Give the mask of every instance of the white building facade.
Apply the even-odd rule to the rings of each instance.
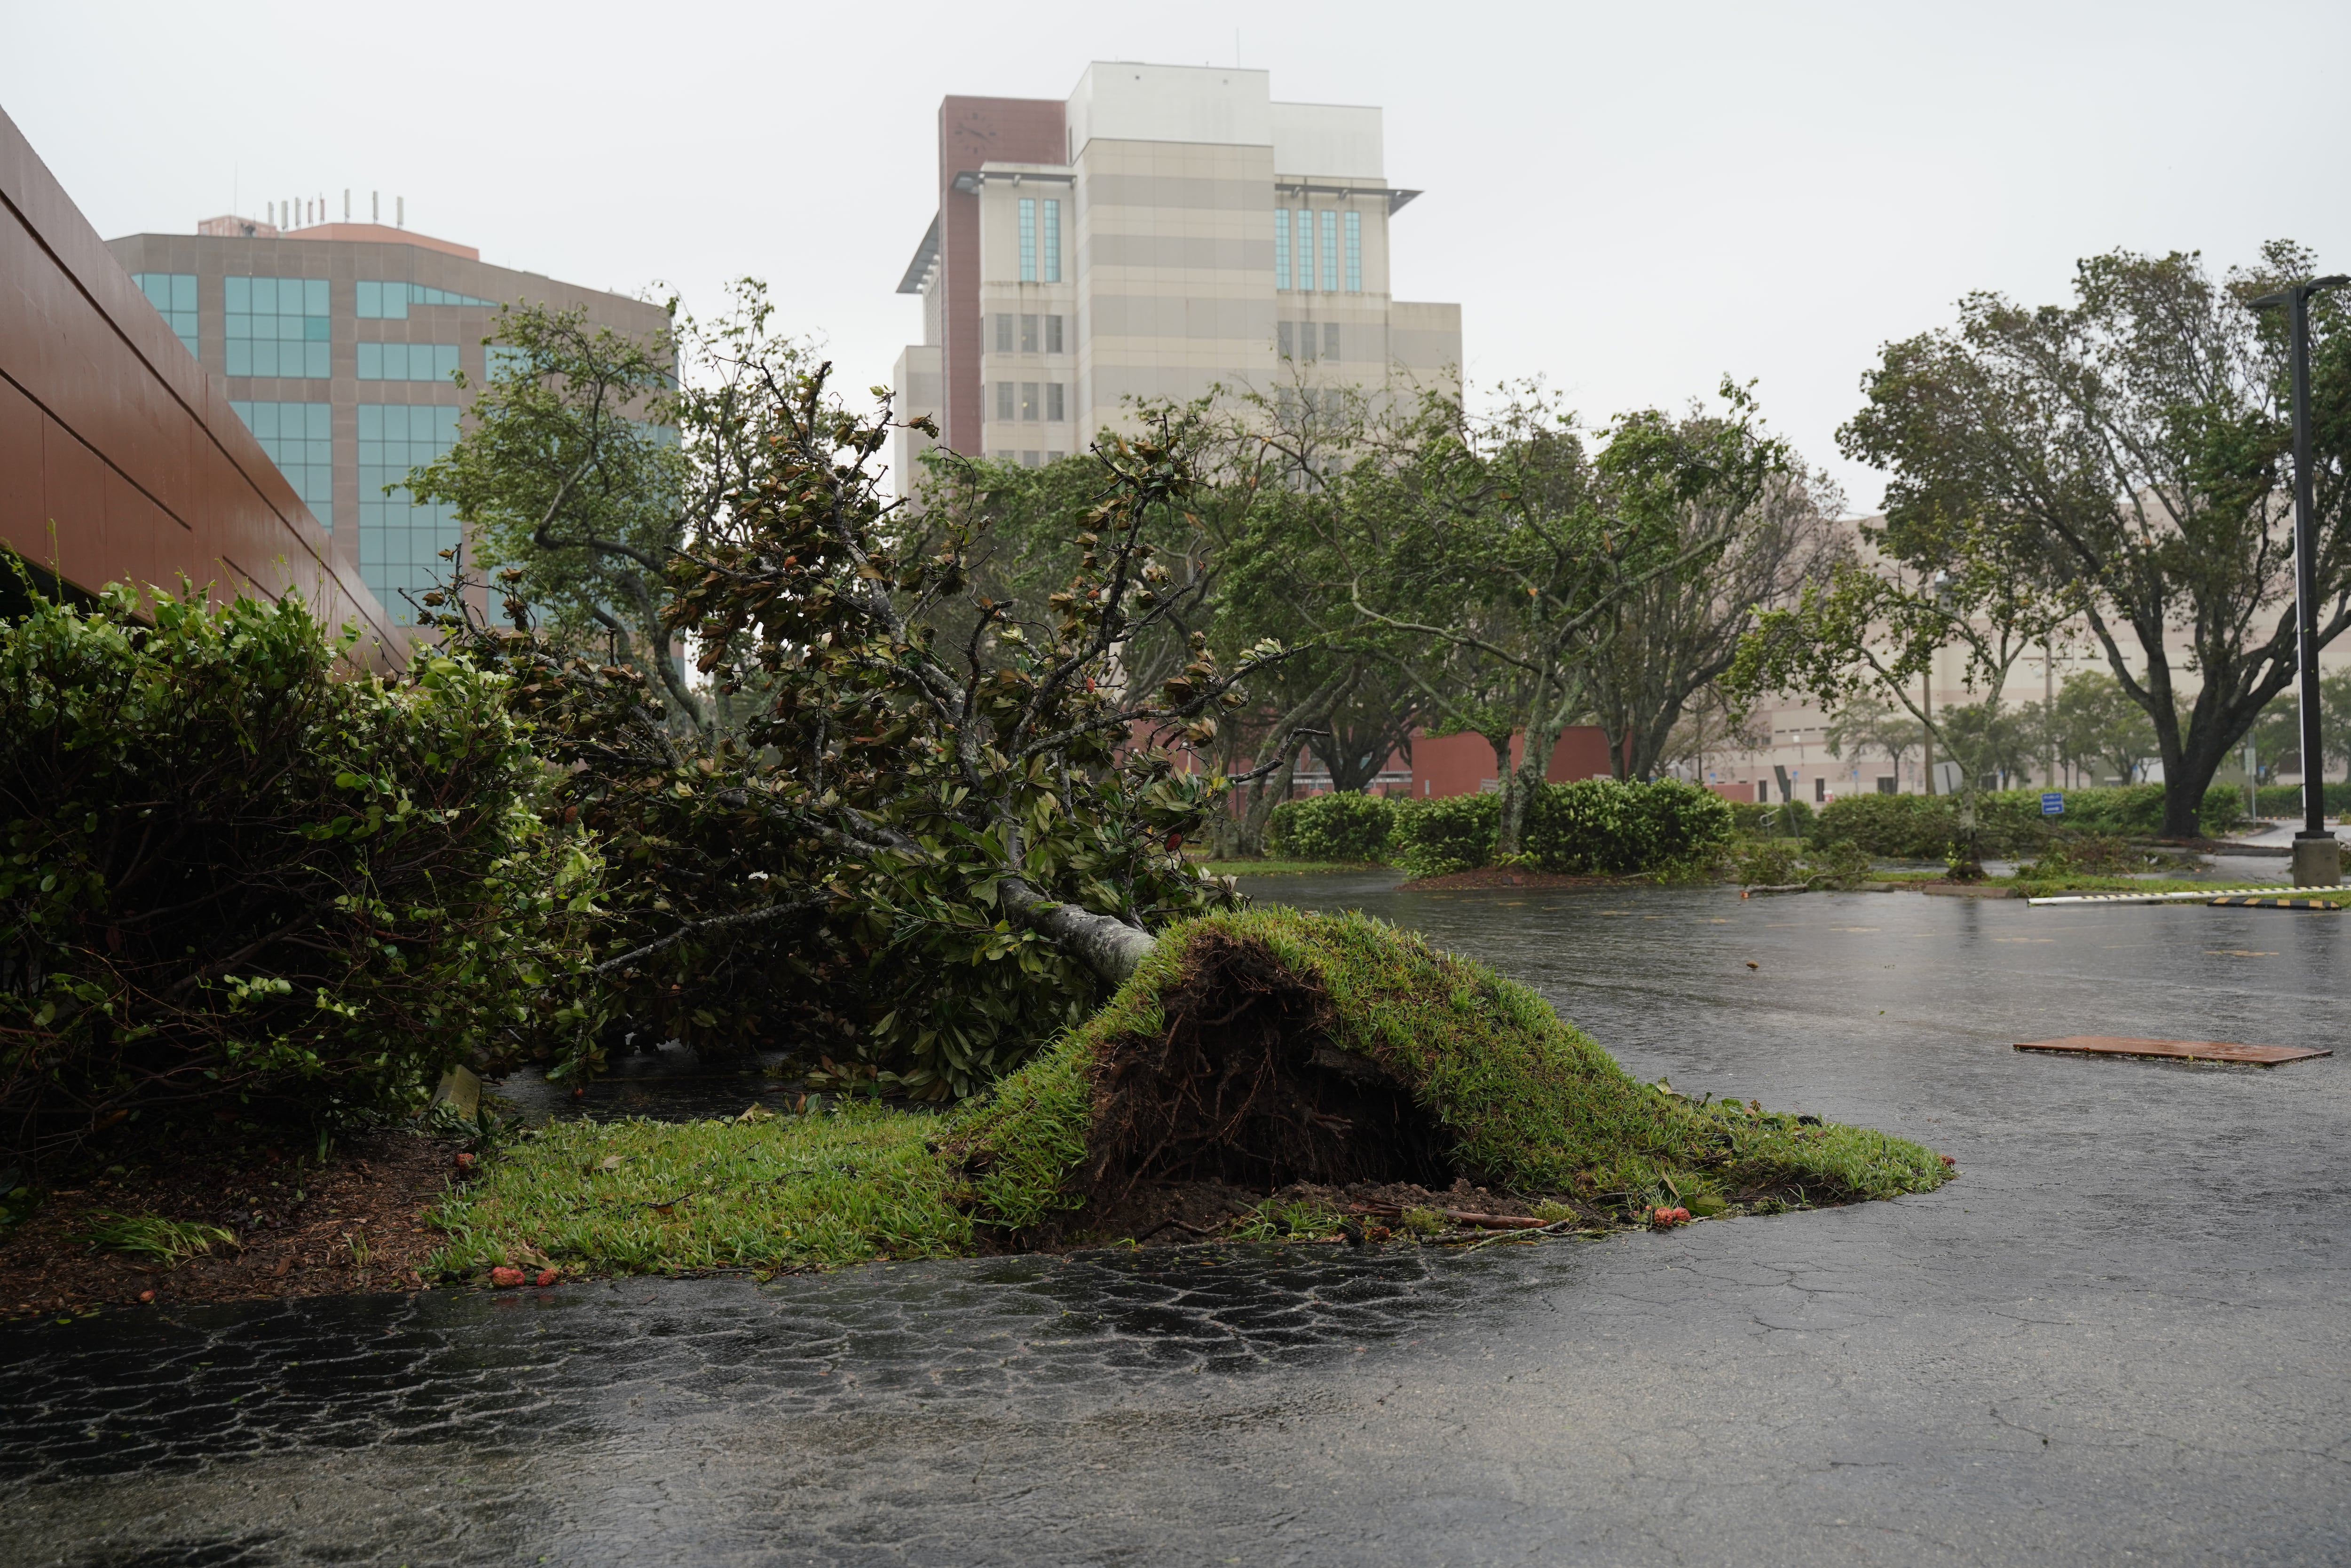
[[[901,353],[894,381],[901,414],[932,413],[953,450],[1034,466],[1083,450],[1099,428],[1122,423],[1135,400],[1192,400],[1212,390],[1327,384],[1458,387],[1462,343],[1458,306],[1395,301],[1390,288],[1390,220],[1419,193],[1387,182],[1379,108],[1275,102],[1266,71],[1094,62],[1066,100],[947,98],[940,109],[940,210],[899,285],[923,299],[924,340]],[[903,434],[894,464],[902,494],[913,489],[921,437]]]

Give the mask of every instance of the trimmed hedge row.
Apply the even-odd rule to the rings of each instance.
[[[2121,787],[2064,790],[2064,812],[2053,818],[2042,814],[2040,790],[1982,791],[1976,798],[1982,851],[1996,857],[2037,853],[2060,832],[2146,838],[2155,836],[2162,822],[2163,787],[2156,783]],[[1946,854],[1957,826],[1957,800],[1951,796],[1853,795],[1829,803],[1818,812],[1805,841],[1817,848],[1852,842],[1872,855],[1893,859],[1939,860]],[[2234,830],[2243,819],[2242,793],[2231,786],[2215,786],[2206,793],[2199,821],[2203,833],[2216,837]]]
[[[1574,874],[1632,874],[1689,864],[1729,840],[1735,828],[1731,807],[1709,791],[1674,780],[1629,785],[1608,780],[1581,780],[1544,786],[1529,803],[1523,836],[1525,861],[1536,869]],[[1286,802],[1275,810],[1269,823],[1269,849],[1285,858],[1343,861],[1389,860],[1417,878],[1484,866],[1492,861],[1500,804],[1499,794],[1467,795],[1416,802],[1345,792]]]
[[[2265,817],[2292,818],[2300,816],[2304,808],[2302,786],[2265,786],[2257,791],[2257,804],[2260,813]],[[2335,781],[2323,785],[2323,807],[2327,816],[2351,815],[2351,782]]]
[[[1384,797],[1349,791],[1324,794],[1282,802],[1270,813],[1267,830],[1268,852],[1279,858],[1333,862],[1380,862],[1386,854],[1395,803]]]

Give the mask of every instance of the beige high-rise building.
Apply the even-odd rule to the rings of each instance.
[[[901,415],[932,413],[952,450],[1033,465],[1082,450],[1098,428],[1120,422],[1134,398],[1190,400],[1218,385],[1273,391],[1287,384],[1458,385],[1462,351],[1458,305],[1395,301],[1390,293],[1390,219],[1419,193],[1388,183],[1379,108],[1276,102],[1267,71],[1093,62],[1065,101],[948,97],[939,110],[939,210],[898,287],[924,300],[924,340],[901,353],[894,382]],[[902,433],[894,464],[901,493],[913,488],[921,438]]]

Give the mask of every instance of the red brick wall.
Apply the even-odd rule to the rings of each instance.
[[[1064,101],[949,96],[942,99],[939,114],[940,288],[944,291],[942,367],[945,407],[943,440],[953,451],[981,455],[984,391],[981,372],[982,327],[978,196],[954,189],[955,177],[990,161],[1061,165],[1067,158]]]
[[[0,543],[87,591],[118,580],[175,590],[181,574],[221,595],[249,588],[271,598],[298,589],[327,626],[354,621],[382,648],[405,649],[356,573],[336,570],[325,534],[229,406],[225,388],[194,361],[112,256],[12,121],[0,111]]]

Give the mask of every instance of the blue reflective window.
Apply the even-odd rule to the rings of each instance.
[[[1338,214],[1335,210],[1325,210],[1321,213],[1321,239],[1322,290],[1334,293],[1339,288],[1337,233]]]
[[[326,378],[330,372],[329,284],[324,279],[234,277],[225,279],[225,372],[232,376]]]
[[[1344,214],[1345,288],[1350,293],[1362,293],[1362,232],[1361,213],[1351,210]]]
[[[317,402],[232,401],[231,405],[319,521],[332,529],[333,446],[331,434],[332,413],[329,403]]]
[[[485,375],[486,380],[495,380],[507,376],[521,374],[528,369],[531,358],[527,350],[507,345],[491,344],[485,347]]]
[[[131,275],[134,282],[162,316],[193,357],[198,354],[197,280],[195,275],[142,273]]]
[[[1314,254],[1312,212],[1301,208],[1294,213],[1294,227],[1296,256],[1293,272],[1295,287],[1309,292],[1314,288]]]
[[[1036,281],[1038,277],[1037,201],[1033,198],[1022,197],[1018,200],[1019,247],[1019,276],[1021,282]]]
[[[1042,234],[1044,281],[1059,283],[1062,278],[1061,228],[1061,202],[1057,199],[1046,199],[1043,203],[1043,222]]]
[[[415,506],[403,484],[410,470],[444,455],[457,436],[459,410],[452,405],[360,404],[358,408],[359,463],[359,550],[361,577],[392,618],[401,624],[413,623],[415,610],[408,596],[418,596],[446,574],[447,565],[437,553],[458,543],[461,530],[450,506]]]
[[[459,367],[459,346],[453,344],[421,344],[362,342],[356,345],[356,377],[362,381],[446,381]]]
[[[1290,214],[1289,209],[1276,208],[1273,229],[1275,287],[1279,291],[1291,288],[1291,251]]]
[[[406,319],[411,305],[449,305],[495,308],[497,302],[449,290],[402,281],[360,281],[356,286],[355,313],[360,319]]]

